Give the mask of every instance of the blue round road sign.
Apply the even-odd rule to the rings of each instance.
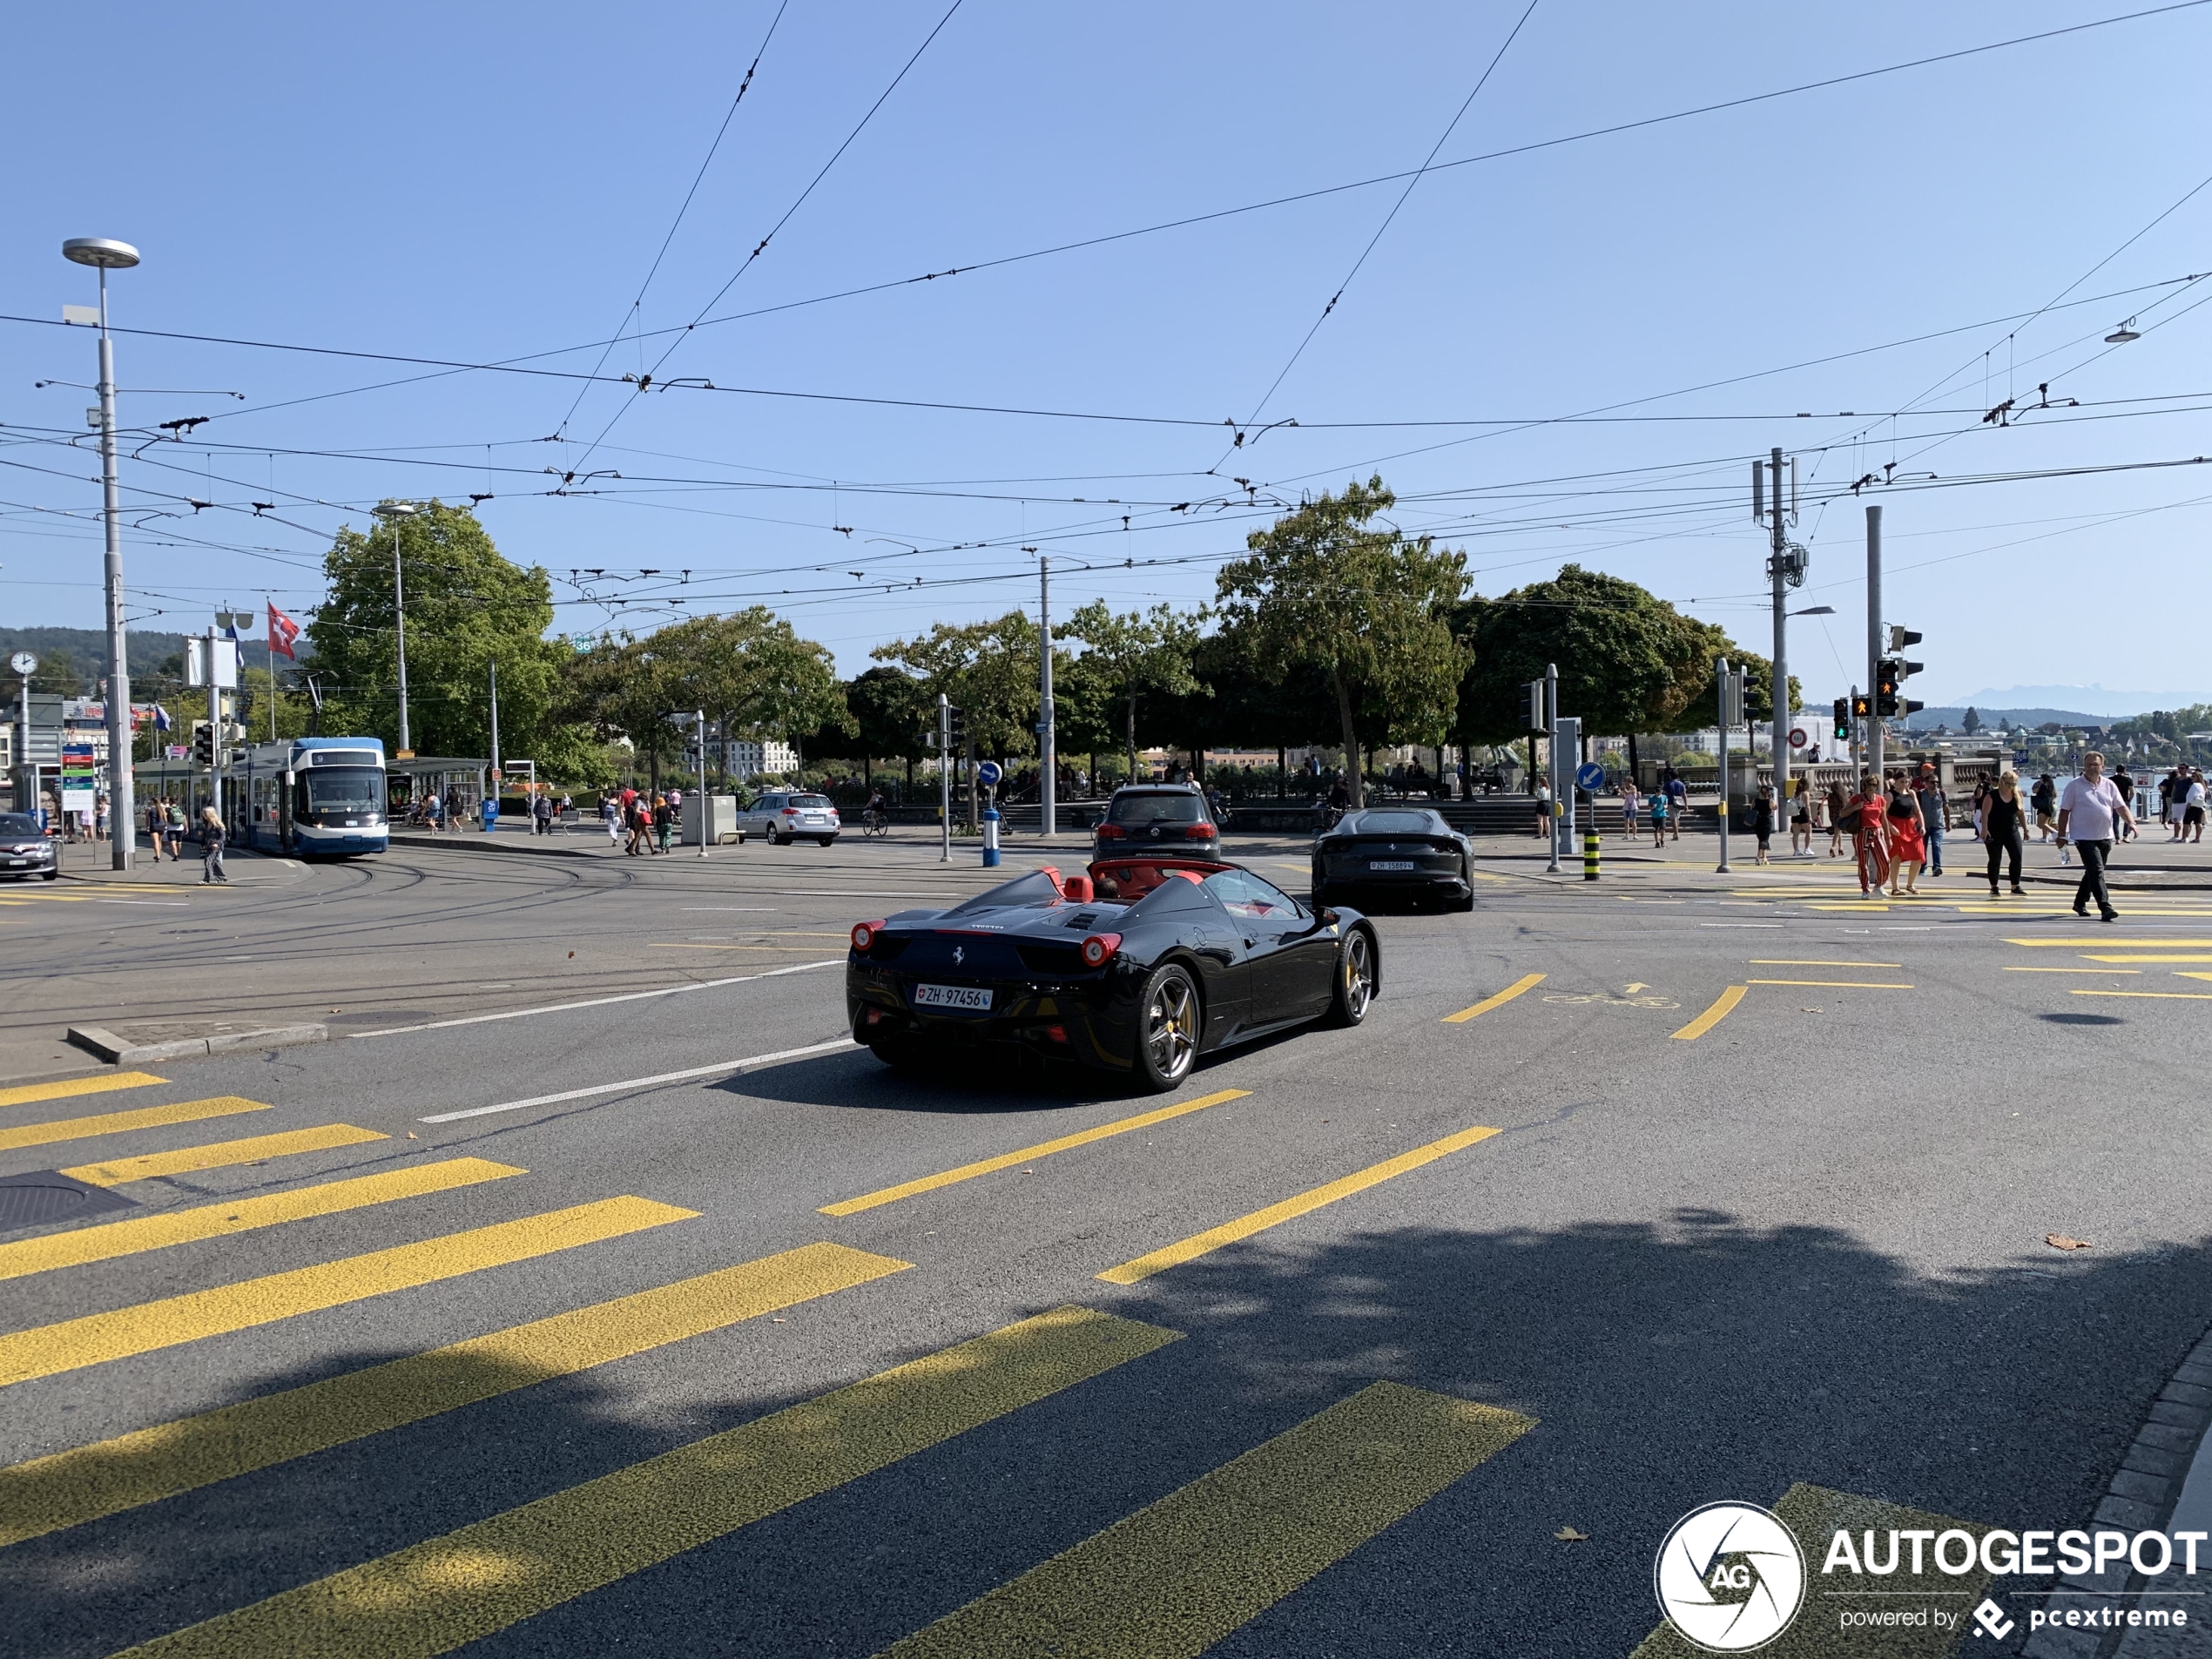
[[[1001,767],[995,762],[986,760],[977,765],[977,778],[983,786],[995,787],[1002,779],[1003,773]]]
[[[1586,791],[1595,792],[1604,784],[1604,772],[1602,765],[1595,762],[1585,762],[1577,768],[1575,780],[1577,786]]]

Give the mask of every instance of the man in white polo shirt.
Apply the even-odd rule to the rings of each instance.
[[[2103,755],[2093,751],[2084,757],[2082,775],[2068,782],[2060,796],[2056,839],[2062,846],[2071,839],[2080,859],[2083,871],[2074,900],[2074,914],[2086,916],[2088,900],[2095,898],[2103,921],[2114,922],[2118,915],[2110,900],[2106,879],[2106,862],[2114,844],[2116,823],[2133,830],[2135,825],[2127,804],[2112,781],[2103,777]]]

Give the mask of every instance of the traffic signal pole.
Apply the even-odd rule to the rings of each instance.
[[[1866,541],[1867,570],[1866,598],[1867,685],[1878,689],[1885,642],[1882,622],[1882,506],[1871,503],[1866,507]],[[1874,775],[1878,788],[1884,774],[1884,727],[1877,705],[1871,712],[1866,725],[1866,769]],[[1878,691],[1870,691],[1870,695],[1878,696]]]
[[[1777,825],[1788,802],[1790,752],[1787,738],[1789,722],[1786,631],[1786,544],[1783,484],[1783,452],[1777,446],[1770,453],[1773,510],[1770,516],[1772,630],[1772,671],[1770,711],[1771,769]]]
[[[938,701],[938,723],[937,745],[941,781],[941,862],[949,863],[951,855],[950,813],[951,798],[951,773],[950,718],[948,696],[941,692]]]

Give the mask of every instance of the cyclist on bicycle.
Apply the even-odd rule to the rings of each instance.
[[[885,813],[887,803],[880,787],[873,788],[862,813],[863,827],[872,832],[882,826],[886,820]]]

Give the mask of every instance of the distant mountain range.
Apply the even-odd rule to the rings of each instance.
[[[2007,727],[2025,726],[2032,728],[2053,722],[2067,726],[2110,725],[2115,717],[2090,714],[2080,711],[2047,707],[2007,708],[1978,704],[1926,708],[1912,715],[1907,723],[1908,730],[1926,731],[1940,725],[1959,730],[1968,706],[1974,708],[1985,729],[2002,725]]]
[[[17,651],[26,650],[40,658],[39,687],[51,685],[70,694],[89,694],[105,671],[106,636],[103,631],[61,627],[0,628],[0,666]],[[179,633],[126,630],[127,660],[134,673],[146,671],[165,659],[183,654],[185,637]],[[0,690],[11,696],[16,681],[12,674],[0,675]],[[74,682],[65,687],[56,684],[58,679]]]
[[[2108,691],[2099,685],[2020,685],[2000,690],[1986,688],[1966,697],[1946,699],[1946,708],[1961,711],[1972,705],[1986,718],[1995,710],[2020,712],[2036,725],[2054,718],[2064,723],[2105,723],[2159,710],[2176,710],[2212,700],[2212,691]]]

